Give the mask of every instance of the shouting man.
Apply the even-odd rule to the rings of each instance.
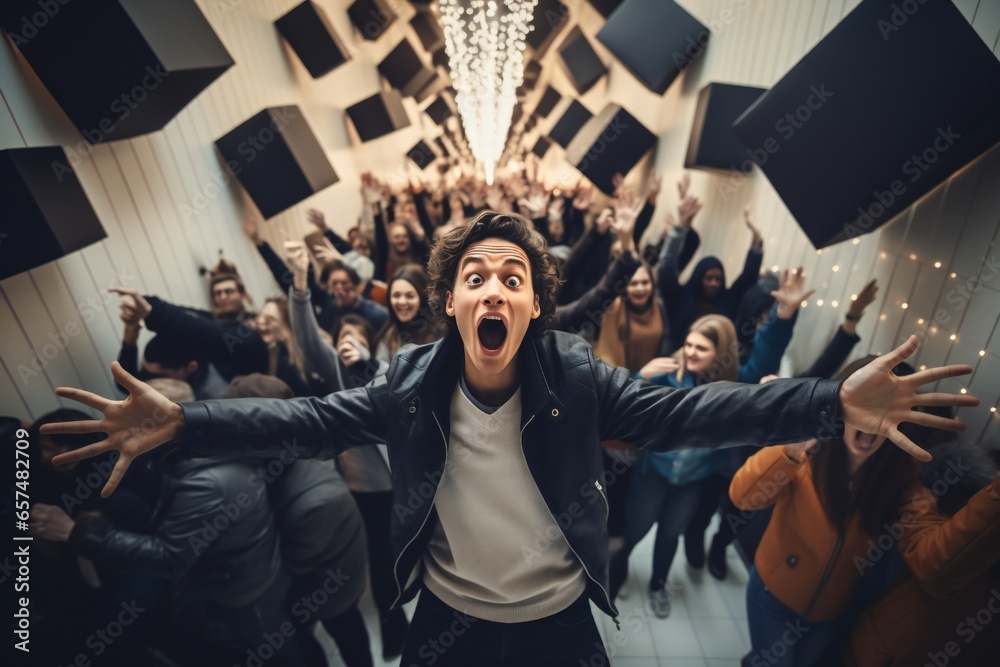
[[[968,365],[931,369],[903,378],[890,371],[917,349],[915,337],[846,380],[783,380],[755,386],[719,382],[691,389],[673,389],[631,379],[628,372],[595,359],[589,344],[575,335],[543,330],[556,305],[555,263],[522,217],[487,212],[442,237],[433,250],[429,267],[431,304],[450,326],[450,334],[435,344],[400,349],[387,374],[362,387],[321,398],[223,400],[175,404],[113,365],[114,377],[132,393],[123,401],[111,401],[82,390],[62,388],[57,392],[103,412],[103,420],[47,425],[46,433],[106,432],[105,441],[56,457],[55,463],[66,463],[114,449],[121,453],[103,494],[113,493],[133,458],[172,440],[196,454],[237,449],[250,455],[277,456],[282,440],[295,438],[309,456],[331,457],[348,447],[387,443],[394,486],[393,558],[399,605],[421,592],[401,664],[578,666],[607,660],[588,602],[615,618],[618,613],[608,593],[608,543],[600,441],[619,440],[659,451],[689,448],[719,448],[754,442],[767,445],[834,436],[845,423],[863,432],[883,435],[921,460],[930,456],[897,430],[902,421],[959,431],[962,423],[912,410],[919,405],[977,406],[973,397],[938,393],[917,395],[918,386],[972,371]]]

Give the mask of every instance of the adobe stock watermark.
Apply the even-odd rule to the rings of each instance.
[[[765,667],[776,664],[792,651],[794,647],[811,628],[802,626],[802,619],[797,619],[794,623],[790,621],[785,622],[786,631],[768,647],[763,648],[750,654],[747,664],[753,667]]]
[[[989,591],[990,596],[983,607],[973,615],[968,616],[955,627],[955,633],[964,640],[965,644],[971,643],[977,635],[985,631],[1000,614],[1000,590],[994,588]],[[963,647],[958,641],[948,641],[940,651],[927,653],[928,660],[923,667],[946,667],[951,663],[952,659],[959,656]]]
[[[830,99],[834,97],[835,92],[827,89],[825,84],[813,84],[806,92],[802,104],[787,112],[774,123],[774,131],[779,135],[781,140],[787,142],[792,140],[798,132],[813,118],[814,114],[822,109]],[[764,139],[759,146],[746,149],[747,158],[739,166],[731,165],[730,169],[736,173],[719,182],[717,189],[724,201],[747,182],[754,166],[763,167],[771,156],[780,151],[782,144],[778,137],[771,136]]]
[[[120,610],[114,618],[102,627],[97,629],[85,639],[85,646],[92,651],[92,655],[95,659],[101,657],[129,627],[133,625],[146,608],[139,606],[134,598],[129,602],[122,602]],[[75,667],[88,667],[101,664],[100,660],[92,660],[90,652],[79,652],[69,664]]]
[[[892,5],[892,10],[888,16],[877,21],[876,25],[880,32],[883,38],[886,42],[908,22],[909,18],[915,14],[928,0],[905,0],[897,4]]]
[[[843,228],[847,239],[853,238],[862,234],[877,226],[878,222],[892,206],[897,198],[905,194],[908,187],[907,182],[900,178],[892,180],[886,190],[874,190],[872,194],[873,201],[866,206],[859,206],[857,210],[858,216],[855,221],[845,224]],[[938,127],[936,136],[932,139],[929,145],[918,154],[913,154],[901,164],[900,171],[903,176],[908,176],[908,180],[911,184],[916,182],[960,139],[962,135],[954,131],[950,125],[946,128]]]
[[[180,204],[179,209],[186,222],[191,223],[199,213],[205,211],[213,200],[219,197],[232,180],[241,174],[245,166],[257,159],[264,150],[280,136],[283,129],[299,118],[293,107],[283,107],[275,110],[269,124],[256,132],[248,135],[237,145],[236,150],[241,159],[229,159],[224,169],[217,169],[208,179],[192,191],[189,202]]]
[[[429,667],[435,664],[454,646],[458,639],[466,633],[478,619],[455,610],[452,615],[454,619],[446,629],[439,633],[438,637],[427,639],[417,650],[417,656],[422,659],[419,663],[411,662],[406,667],[419,667],[423,665]]]
[[[56,330],[48,333],[48,342],[34,348],[31,359],[25,363],[18,364],[17,369],[22,383],[26,386],[35,378],[41,376],[51,362],[69,347],[70,342],[86,330],[78,321],[72,320],[64,324]],[[98,314],[106,311],[113,296],[105,288],[98,297],[92,296],[76,304],[76,309],[84,325],[89,324]],[[120,267],[107,283],[106,288],[128,284],[137,278]]]
[[[12,31],[8,33],[12,41],[19,47],[26,45],[59,14],[62,7],[69,4],[72,0],[39,0],[36,4],[38,11],[22,17],[18,31]]]
[[[131,89],[122,93],[109,103],[109,114],[100,120],[93,128],[80,130],[85,140],[80,142],[74,147],[66,147],[68,164],[57,160],[50,164],[59,182],[86,158],[93,152],[94,146],[108,139],[115,131],[120,123],[124,120],[158,88],[170,74],[158,61],[155,65],[147,65],[142,79]]]

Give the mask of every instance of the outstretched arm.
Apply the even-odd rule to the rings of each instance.
[[[77,401],[102,413],[102,419],[47,424],[42,427],[42,433],[104,433],[107,437],[100,442],[54,457],[51,463],[58,465],[86,459],[111,450],[118,451],[119,457],[101,496],[106,498],[115,490],[132,461],[137,457],[166,443],[183,438],[188,451],[201,456],[229,449],[253,456],[275,456],[283,441],[295,437],[303,448],[303,456],[329,458],[346,448],[385,441],[382,426],[386,421],[376,415],[370,393],[385,387],[384,377],[367,386],[333,394],[324,398],[219,400],[180,404],[172,402],[150,386],[127,373],[116,361],[111,368],[116,381],[128,390],[129,396],[124,401],[113,401],[81,389],[60,387],[56,390],[59,396]]]
[[[926,384],[970,373],[971,366],[958,365],[928,369],[903,378],[895,376],[891,369],[914,353],[919,339],[912,335],[902,346],[862,368],[846,380],[780,380],[757,386],[723,382],[712,383],[691,389],[672,389],[630,379],[628,371],[597,361],[591,362],[597,388],[602,441],[615,439],[658,451],[688,448],[721,448],[744,444],[749,440],[765,445],[791,443],[838,435],[842,422],[864,432],[883,435],[919,460],[930,460],[930,455],[898,430],[903,422],[962,432],[967,426],[956,419],[948,419],[914,410],[918,406],[975,406],[980,402],[976,398],[958,394],[934,393],[917,394],[917,389]],[[741,424],[739,429],[730,428],[733,423]]]

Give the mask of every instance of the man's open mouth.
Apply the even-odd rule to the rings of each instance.
[[[484,318],[480,323],[478,329],[478,337],[483,347],[490,351],[495,351],[500,349],[503,345],[507,336],[507,327],[499,316],[489,315]]]

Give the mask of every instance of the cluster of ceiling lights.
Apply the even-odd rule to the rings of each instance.
[[[452,79],[456,92],[456,104],[473,157],[482,165],[487,183],[492,183],[497,163],[502,156],[516,101],[516,90],[523,83],[525,38],[532,27],[533,13],[537,0],[439,0]]]

